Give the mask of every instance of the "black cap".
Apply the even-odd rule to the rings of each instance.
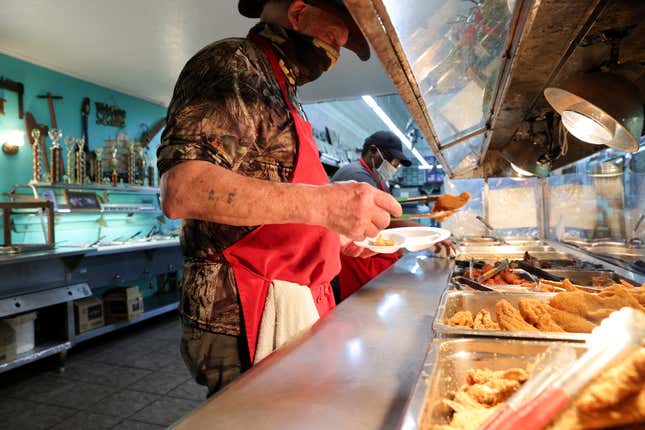
[[[347,25],[349,32],[348,40],[344,47],[353,51],[363,61],[367,61],[370,57],[370,47],[358,26],[347,9],[342,0],[328,0],[326,1],[340,10],[343,14],[342,18]],[[250,18],[259,18],[262,12],[264,6],[268,0],[238,0],[238,10],[241,15]]]
[[[364,142],[363,149],[364,151],[371,146],[377,147],[383,154],[386,159],[398,159],[402,165],[409,167],[412,163],[404,154],[401,140],[392,132],[388,131],[378,131],[366,138]]]

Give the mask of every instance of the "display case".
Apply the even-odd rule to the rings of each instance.
[[[433,150],[449,176],[463,176],[480,166],[490,136],[487,132],[510,65],[509,52],[526,2],[509,0],[485,0],[480,2],[427,0],[376,0],[372,1],[350,0],[346,4],[368,38]]]
[[[364,33],[433,151],[450,178],[509,176],[511,163],[525,170],[542,175],[608,147],[625,149],[623,136],[627,130],[630,151],[634,149],[643,129],[643,103],[637,95],[643,92],[642,71],[642,3],[623,0],[611,0],[607,2],[573,1],[489,0],[345,0],[346,5]],[[605,126],[594,120],[583,122],[590,116],[581,112],[581,102],[602,117],[607,125],[604,142],[598,141],[584,128]],[[546,98],[549,91],[555,94],[568,94],[578,102],[567,104],[560,98]],[[567,115],[561,120],[562,112],[575,112]],[[579,84],[574,90],[572,81]]]

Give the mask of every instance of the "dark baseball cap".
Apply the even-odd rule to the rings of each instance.
[[[402,142],[393,132],[387,131],[378,131],[366,138],[363,147],[364,150],[373,145],[379,149],[387,159],[399,159],[400,163],[408,168],[413,163],[404,155],[403,150]]]
[[[341,13],[341,17],[348,27],[349,33],[348,40],[344,47],[353,51],[363,61],[367,61],[370,57],[370,49],[369,45],[361,31],[344,4],[342,0],[327,0],[327,2],[337,8]],[[250,18],[259,18],[265,4],[269,0],[238,0],[238,10],[241,15]],[[304,0],[306,4],[308,0]]]

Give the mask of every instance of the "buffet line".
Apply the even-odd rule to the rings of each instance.
[[[528,239],[515,244],[491,244],[482,239],[461,244],[452,275],[435,314],[433,325],[434,337],[406,412],[403,428],[438,429],[542,429],[642,428],[645,422],[645,292],[642,288],[643,277],[595,259],[575,248]]]

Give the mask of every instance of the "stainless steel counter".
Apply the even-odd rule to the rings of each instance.
[[[453,265],[447,260],[426,257],[422,254],[410,254],[342,303],[327,316],[318,322],[307,334],[273,354],[176,425],[175,429],[380,429],[399,428],[433,334],[431,328],[435,312]]]

